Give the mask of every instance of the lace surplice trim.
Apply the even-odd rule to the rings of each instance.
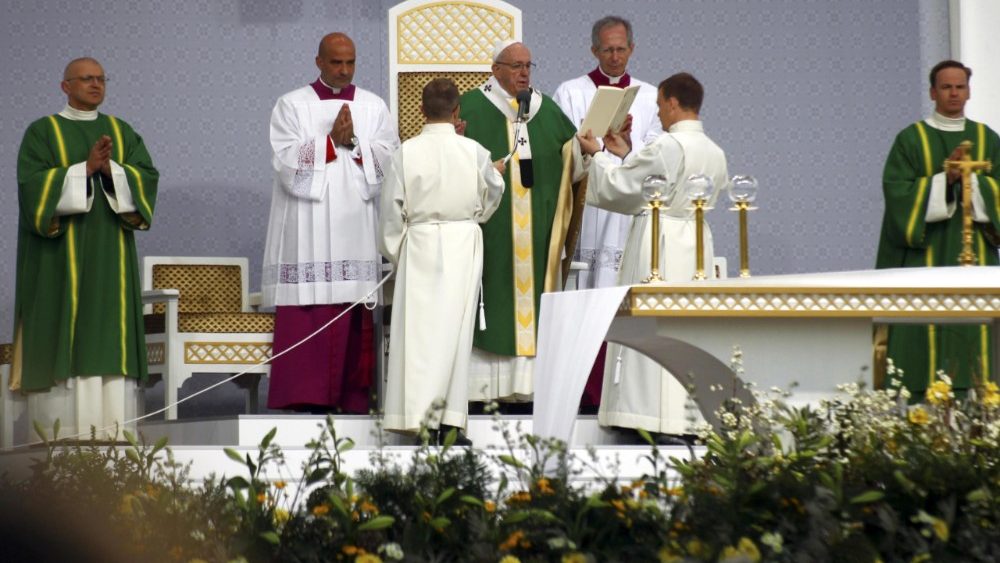
[[[605,247],[601,249],[585,249],[577,248],[575,253],[574,260],[581,261],[588,264],[590,271],[595,271],[599,269],[604,269],[619,272],[623,255],[623,250],[610,247]]]
[[[307,196],[310,192],[314,173],[315,157],[315,148],[314,143],[310,142],[301,145],[298,152],[298,164],[291,188],[292,193],[298,196]]]
[[[329,262],[316,262],[272,265],[265,268],[264,277],[264,283],[269,285],[280,284],[323,283],[343,281],[377,281],[379,266],[375,261],[355,260],[345,260]]]

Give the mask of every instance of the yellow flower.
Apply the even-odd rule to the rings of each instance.
[[[952,394],[952,389],[950,384],[940,379],[933,382],[930,387],[926,390],[925,397],[928,402],[935,405],[947,403],[950,401]]]
[[[352,545],[346,545],[342,547],[343,553],[347,555],[354,555],[359,554],[359,550],[361,554],[365,553],[356,546]]]
[[[315,506],[312,510],[312,514],[316,516],[321,516],[329,513],[330,509],[329,505],[323,504]]]
[[[258,503],[258,504],[262,504],[266,501],[267,496],[265,492],[261,492],[256,495],[256,499]]]
[[[531,500],[531,494],[526,491],[520,491],[514,493],[508,497],[508,503],[529,503]]]
[[[362,553],[364,554],[359,555],[354,559],[354,563],[382,563],[382,559],[378,556],[374,554]]]
[[[281,480],[279,480],[274,483],[275,488],[279,489],[280,490],[284,489],[287,485],[285,481]]]
[[[521,541],[524,536],[524,532],[520,530],[516,530],[510,534],[506,540],[500,544],[499,549],[502,551],[509,551],[517,547]]]
[[[667,547],[664,547],[659,550],[658,554],[658,558],[660,563],[682,563],[684,558],[677,554]]]
[[[574,552],[567,554],[562,557],[562,563],[587,563],[588,559],[583,553],[577,552]]]
[[[536,484],[539,490],[543,494],[554,494],[555,491],[550,487],[550,481],[546,478],[541,478],[537,480]]]
[[[281,508],[275,508],[273,514],[274,521],[279,524],[282,524],[288,521],[290,517],[290,513],[286,510]]]
[[[931,522],[931,527],[935,536],[943,542],[948,542],[950,535],[950,531],[948,525],[944,520],[937,518],[933,518]]]
[[[511,555],[507,555],[500,559],[499,563],[520,563],[520,559],[515,556]]]
[[[379,514],[379,510],[378,510],[377,506],[370,502],[366,501],[362,501],[359,506],[359,510],[363,513],[375,514]]]
[[[702,557],[707,555],[707,551],[704,545],[698,539],[694,539],[687,542],[686,548],[688,555],[695,557]]]
[[[484,510],[488,513],[494,513],[496,509],[496,504],[492,501],[488,500],[484,502]]]
[[[133,515],[133,503],[136,499],[135,495],[128,494],[124,494],[119,505],[119,513],[126,515]]]
[[[1000,406],[1000,389],[996,383],[989,381],[984,384],[982,390],[982,405],[990,407],[995,407]]]
[[[737,559],[741,561],[748,560],[752,563],[756,563],[760,561],[761,557],[759,550],[752,540],[743,536],[739,541],[737,547],[727,546],[722,552],[718,561],[723,562]]]
[[[926,410],[918,406],[916,406],[909,411],[907,416],[910,423],[918,425],[926,425],[930,419],[929,415]]]
[[[620,513],[624,513],[626,509],[624,503],[620,500],[615,499],[610,501],[610,504]]]

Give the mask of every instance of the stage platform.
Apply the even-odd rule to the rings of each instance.
[[[312,451],[305,445],[320,435],[325,416],[288,414],[284,415],[244,415],[141,422],[137,430],[145,443],[152,444],[164,436],[176,462],[191,465],[189,478],[193,485],[212,474],[232,476],[244,474],[245,469],[226,455],[223,449],[231,448],[254,459],[259,443],[269,431],[277,429],[274,441],[284,453],[285,466],[268,474],[267,479],[295,482],[301,474],[301,467]],[[647,459],[651,447],[637,443],[635,436],[600,427],[595,415],[579,415],[569,447],[577,473],[573,481],[586,486],[597,486],[605,479],[612,478],[622,482],[631,481],[653,470]],[[350,437],[356,446],[343,454],[344,470],[349,474],[373,466],[378,455],[402,466],[408,465],[417,447],[413,438],[381,430],[373,416],[337,415],[332,418],[338,437]],[[512,454],[527,465],[531,463],[529,452],[520,448],[519,437],[532,433],[532,415],[471,415],[466,434],[486,456]],[[7,471],[11,478],[27,475],[31,465],[44,457],[46,450],[40,446],[16,448],[0,453],[0,472]],[[658,446],[663,456],[685,458],[702,455],[704,447]]]

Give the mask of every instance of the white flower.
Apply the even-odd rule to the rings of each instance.
[[[384,554],[387,558],[397,560],[402,560],[404,556],[404,552],[401,546],[397,543],[389,543],[380,545],[377,552]]]

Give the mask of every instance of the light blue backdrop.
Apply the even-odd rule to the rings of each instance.
[[[110,79],[104,111],[124,117],[143,135],[162,175],[154,229],[137,237],[141,254],[190,255],[243,255],[251,258],[256,289],[270,198],[268,116],[278,95],[316,79],[313,59],[319,38],[328,31],[346,31],[358,46],[357,84],[385,95],[388,86],[386,11],[394,1],[246,0],[181,0],[174,2],[91,0],[6,0],[1,3],[0,44],[6,56],[0,83],[0,174],[8,188],[0,191],[0,257],[7,265],[0,277],[0,342],[11,341],[16,247],[16,155],[23,131],[33,119],[59,111],[66,101],[58,86],[66,61],[86,54],[100,59]],[[896,132],[928,111],[925,74],[934,61],[948,56],[947,3],[930,0],[759,0],[619,0],[614,9],[634,22],[637,46],[631,67],[633,74],[654,84],[673,72],[688,70],[700,78],[708,89],[703,115],[708,133],[727,151],[731,172],[756,174],[761,183],[760,209],[751,216],[752,267],[759,274],[871,268],[881,213],[880,178],[883,158]],[[590,0],[514,1],[524,12],[524,37],[539,65],[533,83],[550,94],[561,81],[590,71],[595,63],[589,52],[590,23],[607,12],[607,3]],[[719,254],[737,257],[735,215],[719,208],[710,214]]]

